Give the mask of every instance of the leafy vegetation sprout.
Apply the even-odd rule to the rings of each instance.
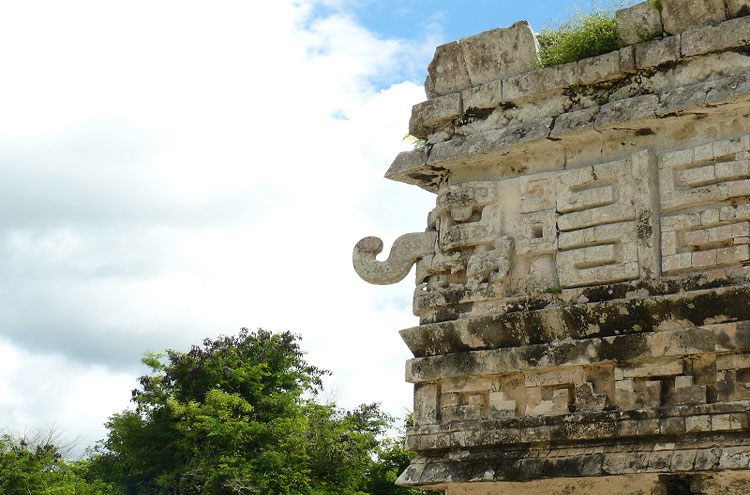
[[[621,47],[614,14],[617,9],[632,5],[633,1],[611,1],[603,6],[598,6],[592,0],[590,9],[586,10],[579,7],[573,10],[569,18],[559,22],[553,27],[547,26],[538,35],[538,40],[540,47],[540,67],[548,67],[572,62],[617,50]]]
[[[428,143],[426,139],[419,138],[408,133],[402,138],[414,147],[414,149],[420,149],[426,147]]]

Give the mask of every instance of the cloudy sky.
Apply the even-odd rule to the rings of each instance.
[[[83,0],[18,2],[0,0],[0,289],[0,428],[14,432],[54,426],[84,446],[104,437],[106,417],[127,407],[144,352],[186,348],[204,338],[233,333],[242,326],[299,332],[311,363],[334,371],[327,389],[342,407],[377,401],[397,416],[411,406],[411,389],[403,380],[403,363],[410,355],[396,332],[417,323],[411,312],[412,276],[395,286],[374,287],[359,279],[351,267],[351,250],[360,237],[379,234],[388,244],[400,234],[423,230],[433,195],[381,177],[397,153],[410,146],[403,141],[411,106],[425,99],[422,85],[435,45],[528,18],[536,29],[564,15],[572,2],[555,0],[527,3],[514,0],[420,0],[126,1]]]

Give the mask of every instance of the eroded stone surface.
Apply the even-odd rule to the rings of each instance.
[[[426,93],[429,98],[434,98],[438,96],[456,92],[470,87],[471,83],[464,58],[462,48],[458,42],[454,42],[439,46],[436,49],[434,57],[428,67],[428,75],[425,84]]]
[[[507,28],[498,28],[469,37],[461,41],[462,48],[472,86],[477,85],[525,71],[529,70],[538,63],[538,47],[530,25],[525,21],[520,21]]]
[[[723,0],[692,0],[688,1],[680,0],[660,0],[662,7],[661,15],[664,29],[667,33],[676,34],[694,27],[704,26],[710,24],[718,23],[726,19],[726,8]]]
[[[616,11],[616,21],[621,41],[623,45],[630,45],[647,41],[660,36],[663,34],[663,30],[660,11],[649,0],[635,5],[629,8],[623,9]]]

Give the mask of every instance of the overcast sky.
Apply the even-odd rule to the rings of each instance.
[[[422,85],[435,45],[528,18],[536,29],[565,14],[569,1],[286,0],[258,1],[0,1],[0,334],[0,427],[15,432],[55,425],[70,437],[81,436],[81,448],[105,436],[106,417],[127,407],[144,352],[187,348],[206,337],[235,333],[241,326],[299,333],[310,362],[333,372],[327,388],[343,407],[377,401],[396,416],[411,407],[411,389],[403,380],[403,362],[410,356],[397,331],[418,323],[411,313],[412,275],[396,286],[376,287],[359,280],[351,266],[351,249],[362,236],[379,235],[388,244],[400,234],[423,230],[434,199],[428,192],[381,178],[395,155],[410,146],[403,141],[412,105],[425,99]]]

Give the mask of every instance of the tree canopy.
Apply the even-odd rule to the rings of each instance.
[[[294,334],[242,329],[238,335],[209,339],[185,352],[168,350],[165,355],[149,353],[142,359],[151,372],[139,378],[139,386],[132,393],[134,408],[113,415],[106,425],[110,432],[90,466],[92,475],[123,488],[125,494],[231,494],[338,495],[411,493],[393,485],[395,471],[403,469],[409,456],[395,444],[380,441],[393,422],[376,404],[362,405],[351,411],[315,401],[327,371],[308,364]],[[380,457],[387,459],[388,467],[381,466]]]

